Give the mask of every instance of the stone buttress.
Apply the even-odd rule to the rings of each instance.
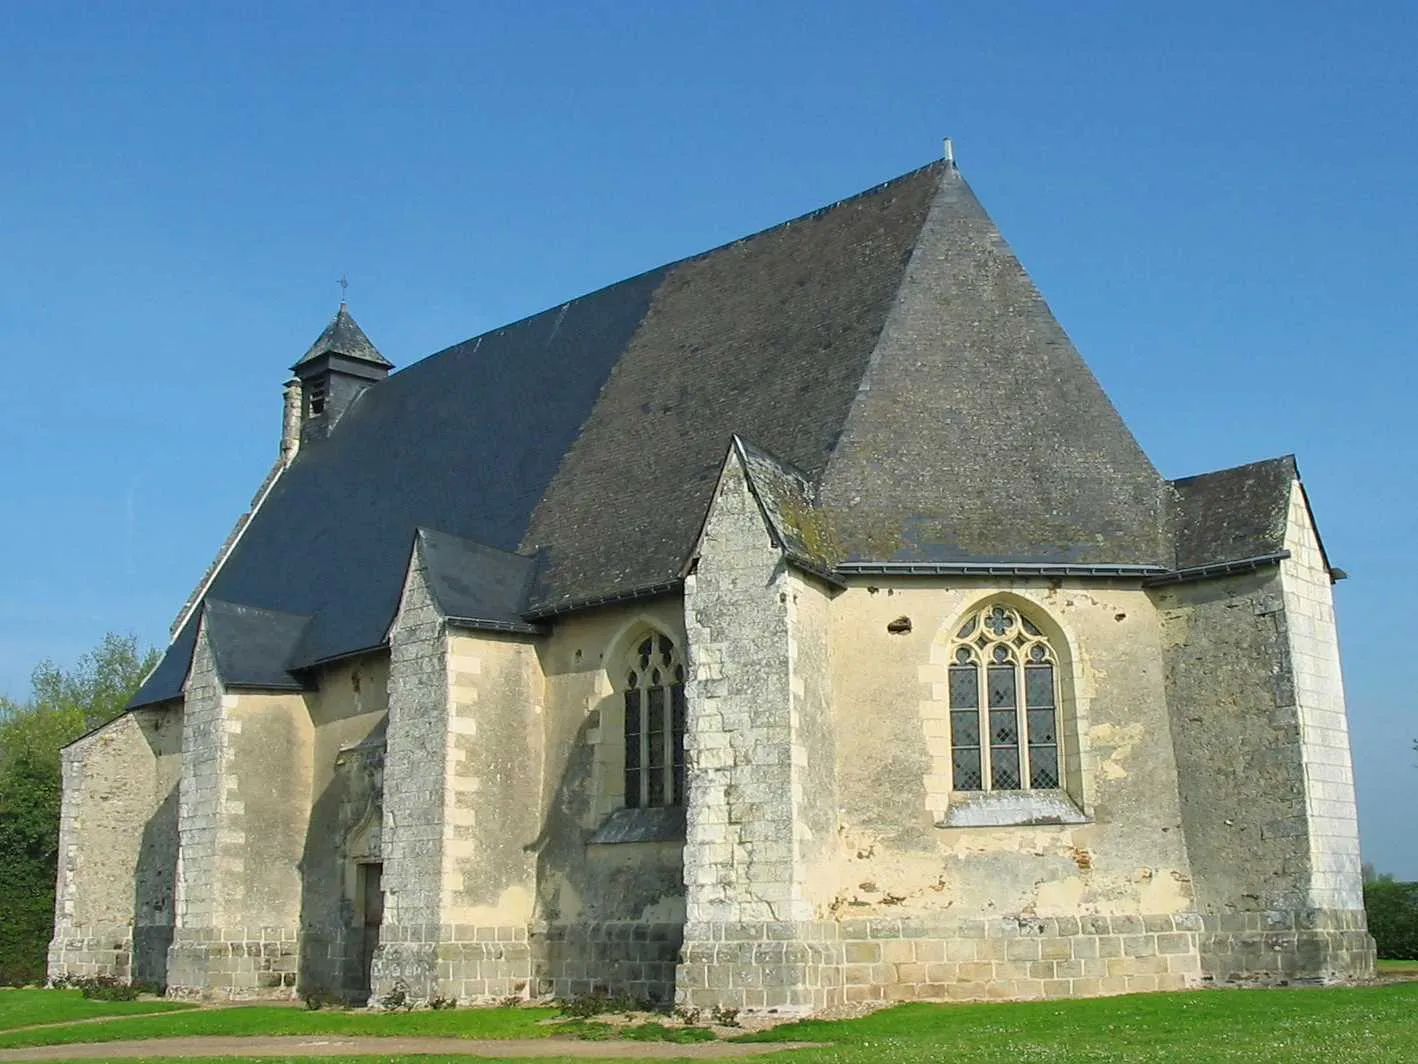
[[[527,639],[451,626],[429,589],[423,547],[416,542],[390,638],[389,715],[384,781],[382,845],[385,910],[371,977],[376,1000],[402,988],[413,1000],[486,1001],[528,994],[533,972],[528,935],[534,896],[535,856],[532,848],[539,829],[541,678],[534,647]]]
[[[179,851],[176,893],[176,927],[168,958],[168,988],[173,996],[243,999],[295,997],[298,971],[302,857],[311,803],[311,725],[302,694],[231,691],[222,683],[204,616],[186,685],[182,725],[182,765],[178,810]]]
[[[816,919],[809,881],[820,853],[835,844],[834,756],[820,706],[805,706],[810,686],[796,669],[796,658],[805,652],[825,656],[826,626],[801,623],[800,602],[822,593],[788,566],[771,538],[737,452],[730,453],[701,536],[696,570],[686,578],[684,604],[690,663],[686,744],[690,775],[684,867],[687,892],[687,916],[676,997],[684,1005],[807,1011],[841,1001],[841,956],[831,928]],[[810,687],[822,699],[823,669]]]

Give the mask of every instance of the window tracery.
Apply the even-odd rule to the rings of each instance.
[[[665,634],[653,633],[638,642],[627,670],[624,693],[624,804],[631,808],[682,805],[685,798],[685,671],[678,647]]]
[[[989,604],[971,614],[958,629],[950,649],[949,685],[952,785],[955,791],[1010,791],[1061,788],[1056,654],[1042,630],[1020,612],[1001,604]]]

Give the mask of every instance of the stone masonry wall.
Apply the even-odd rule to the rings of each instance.
[[[1160,589],[1155,594],[1164,619],[1169,703],[1183,789],[1183,817],[1204,931],[1199,941],[1205,978],[1222,982],[1335,981],[1370,977],[1374,969],[1372,941],[1365,930],[1358,870],[1357,823],[1329,580],[1298,483],[1292,490],[1287,543],[1293,557],[1258,573]]]
[[[707,521],[697,571],[686,580],[685,611],[690,667],[686,685],[688,712],[686,743],[690,793],[685,860],[688,923],[779,921],[807,918],[812,912],[793,862],[794,803],[792,790],[790,656],[788,622],[790,583],[787,570],[770,540],[736,456],[727,465]]]
[[[1286,540],[1291,556],[1279,565],[1294,697],[1299,722],[1307,833],[1310,853],[1309,905],[1320,910],[1363,910],[1363,900],[1357,812],[1331,580],[1299,481],[1292,484]]]
[[[666,1003],[674,999],[676,970],[683,934],[683,924],[645,921],[606,921],[533,928],[531,946],[537,975],[531,991],[537,996],[574,997],[599,993],[624,995],[643,1002]]]
[[[1180,827],[1177,765],[1168,724],[1157,613],[1145,590],[1117,582],[969,577],[937,582],[884,578],[843,590],[833,601],[833,687],[839,785],[840,852],[831,873],[828,911],[843,919],[987,919],[1004,917],[1173,916],[1195,912],[1188,852]],[[1076,751],[1064,788],[1035,792],[952,792],[947,663],[962,618],[989,604],[1003,604],[1038,624],[1058,657],[1062,736]],[[951,818],[962,810],[978,819]]]
[[[670,810],[626,809],[624,787],[624,678],[642,638],[653,633],[669,636],[678,647],[684,648],[682,601],[674,594],[660,599],[606,607],[561,619],[538,647],[544,682],[542,820],[535,847],[537,899],[531,933],[534,994],[577,995],[598,989],[639,999],[669,1001],[674,995],[674,970],[684,925],[683,821]]]
[[[1298,755],[1298,722],[1291,699],[1283,632],[1279,619],[1283,605],[1274,570],[1158,589],[1156,599],[1163,622],[1168,704],[1182,787],[1182,821],[1192,862],[1198,909],[1203,916],[1223,916],[1243,912],[1294,911],[1304,905],[1308,857],[1303,824],[1303,772]]]
[[[164,984],[166,977],[166,954],[173,928],[173,890],[177,856],[176,789],[180,758],[180,724],[176,704],[129,712],[64,749],[62,759],[64,787],[61,810],[55,932],[49,951],[49,976],[107,976]]]
[[[699,1008],[729,1000],[749,1009],[817,1009],[845,1002],[1056,998],[1185,989],[1201,979],[1198,947],[1201,919],[1193,914],[1145,916],[1014,917],[985,920],[918,918],[824,921],[802,928],[787,924],[727,925],[715,929],[725,936],[710,948],[703,946],[680,969],[682,1001]]]
[[[377,651],[330,665],[316,675],[317,689],[308,696],[314,739],[312,806],[309,831],[301,860],[301,990],[332,992],[351,1002],[363,1003],[369,995],[369,962],[378,935],[365,930],[365,865],[377,865],[382,857],[381,839],[385,725],[387,716],[388,653]]]

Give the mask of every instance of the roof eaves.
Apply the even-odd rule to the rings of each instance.
[[[863,575],[937,576],[954,575],[1057,576],[1087,576],[1138,579],[1167,574],[1168,568],[1158,565],[1114,564],[1031,563],[982,561],[954,562],[859,561],[838,563],[833,569],[839,578]]]
[[[316,685],[309,683],[293,680],[289,683],[275,682],[254,682],[236,681],[223,683],[223,689],[235,691],[266,691],[299,692],[314,690]]]
[[[515,634],[534,635],[545,634],[548,630],[547,626],[535,623],[486,618],[447,616],[444,621],[450,626],[467,629]]]
[[[311,660],[288,664],[285,668],[292,673],[301,673],[339,663],[354,658],[377,652],[389,650],[389,645],[387,639],[378,643],[352,650],[342,652]]]
[[[582,610],[606,605],[617,604],[653,598],[683,589],[683,578],[661,582],[625,591],[574,599],[553,605],[544,605],[524,613],[524,619],[531,623],[549,620]]]
[[[849,585],[845,583],[840,574],[795,551],[784,550],[784,558],[788,563],[801,571],[822,581],[835,591],[846,590]]]
[[[1269,554],[1177,569],[1144,580],[1144,587],[1150,587],[1210,579],[1252,571],[1281,562],[1291,556],[1291,551],[1284,550]]]

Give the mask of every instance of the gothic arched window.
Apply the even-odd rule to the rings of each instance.
[[[637,644],[628,668],[624,694],[624,791],[626,807],[655,807],[683,804],[685,796],[684,736],[686,715],[685,708],[684,667],[677,647],[669,637],[656,632],[647,636]]]
[[[958,630],[950,650],[949,695],[953,790],[960,791],[1006,791],[1060,788],[1061,784],[1056,654],[1040,628],[1011,607],[993,603],[971,613]]]

